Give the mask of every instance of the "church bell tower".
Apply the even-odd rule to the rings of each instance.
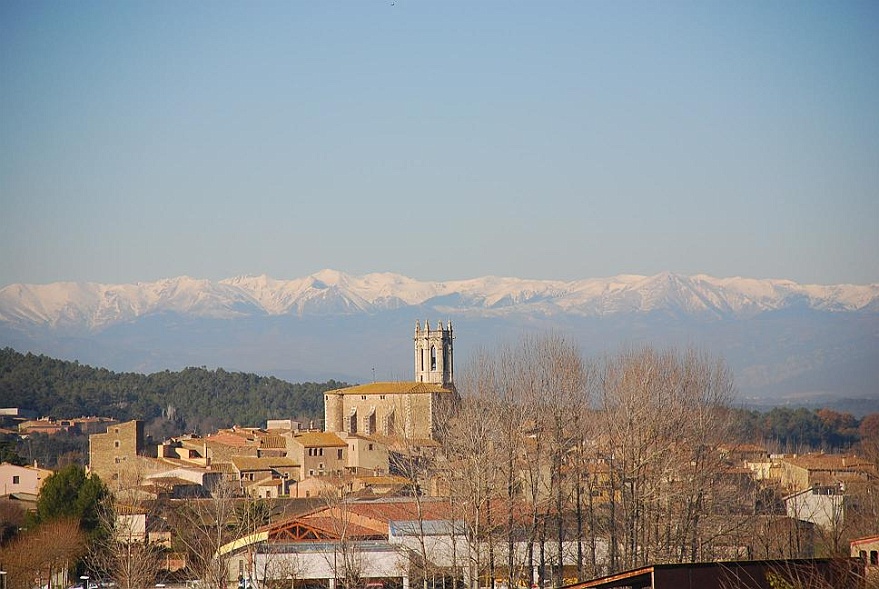
[[[438,384],[448,388],[454,388],[453,371],[453,333],[451,321],[449,321],[444,329],[442,322],[438,322],[436,329],[431,330],[429,322],[425,320],[424,329],[416,320],[415,333],[415,381],[420,382]]]

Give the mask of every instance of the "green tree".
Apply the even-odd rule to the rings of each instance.
[[[79,521],[80,528],[89,535],[99,533],[100,523],[99,512],[100,506],[110,492],[97,475],[87,476],[83,467],[76,464],[70,464],[47,478],[42,487],[37,501],[36,520],[41,524],[62,518],[73,518]]]

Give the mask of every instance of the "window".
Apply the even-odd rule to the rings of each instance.
[[[430,371],[437,371],[437,360],[436,347],[431,345],[430,354]]]
[[[117,441],[114,441],[114,446],[115,448],[119,448],[120,447],[120,443],[119,440],[115,440]]]
[[[365,395],[361,395],[361,400],[367,400],[367,396]]]
[[[368,444],[368,449],[369,451],[373,451],[374,449],[374,445],[371,443]]]
[[[16,485],[20,484],[20,476],[18,475],[13,475],[12,480],[12,484]]]
[[[873,565],[879,565],[879,551],[875,550],[871,550],[870,553],[870,564]]]
[[[380,395],[380,400],[385,400],[385,395]]]
[[[343,458],[343,451],[342,449],[338,449],[337,452],[337,458],[338,460],[342,460]]]
[[[319,448],[318,450],[318,454],[319,456],[323,456],[324,454],[324,450],[323,448]]]

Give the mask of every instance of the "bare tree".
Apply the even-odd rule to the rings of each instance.
[[[704,539],[703,520],[724,498],[722,483],[722,463],[715,448],[728,439],[727,407],[733,388],[731,376],[722,363],[692,352],[682,355],[673,351],[661,352],[649,348],[625,353],[607,360],[603,371],[600,404],[602,413],[600,441],[610,467],[610,501],[611,569],[630,568],[653,562],[697,561]]]
[[[177,540],[183,546],[194,573],[210,587],[218,589],[226,589],[230,575],[234,573],[229,569],[234,555],[229,551],[221,551],[222,547],[232,540],[246,534],[248,522],[243,522],[236,506],[238,491],[237,483],[224,480],[212,490],[211,497],[203,499],[192,499],[176,502],[169,511],[171,525],[177,530]],[[239,571],[239,575],[243,577],[244,571]]]
[[[333,543],[333,553],[327,556],[328,564],[333,571],[335,584],[341,583],[342,589],[359,589],[364,583],[365,557],[354,532],[353,515],[350,509],[352,498],[349,493],[345,485],[339,488],[325,488],[321,495],[330,516],[330,524],[336,539]]]
[[[159,572],[163,547],[155,542],[150,542],[148,532],[152,514],[152,506],[131,496],[125,502],[117,495],[107,497],[101,505],[98,516],[102,528],[108,531],[89,546],[89,566],[93,576],[110,578],[122,589],[139,589],[153,584]]]
[[[8,589],[31,589],[36,578],[52,586],[54,582],[63,583],[67,572],[86,552],[86,539],[76,519],[60,518],[41,524],[37,528],[21,533],[11,542],[0,550],[0,560],[6,573],[5,581]]]
[[[449,464],[449,488],[456,496],[456,502],[464,524],[470,562],[469,578],[472,583],[478,583],[479,576],[484,569],[491,580],[494,576],[494,523],[492,515],[492,494],[497,485],[497,462],[495,438],[498,430],[498,416],[495,403],[490,394],[493,376],[490,366],[481,366],[479,370],[467,372],[463,378],[465,392],[457,409],[443,429],[443,449]]]

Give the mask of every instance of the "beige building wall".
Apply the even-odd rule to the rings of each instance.
[[[111,490],[115,490],[130,482],[138,477],[138,467],[137,456],[144,451],[144,436],[143,421],[135,420],[108,427],[106,433],[89,435],[89,443],[90,471],[99,476]]]
[[[38,495],[41,487],[45,479],[52,474],[52,471],[31,466],[20,466],[9,463],[2,463],[0,466],[0,495],[5,496],[14,493],[24,493]]]
[[[366,436],[380,435],[418,439],[433,439],[441,405],[457,397],[454,391],[437,384],[412,382],[378,382],[325,392],[326,431],[341,432]]]
[[[371,474],[386,474],[389,470],[389,455],[387,446],[371,438],[344,433],[339,435],[348,445],[348,468],[356,473],[366,471]]]
[[[348,447],[347,443],[335,434],[324,432],[309,432],[298,435],[289,434],[287,457],[301,466],[301,479],[318,476],[339,475],[343,474],[348,461],[347,451]]]

